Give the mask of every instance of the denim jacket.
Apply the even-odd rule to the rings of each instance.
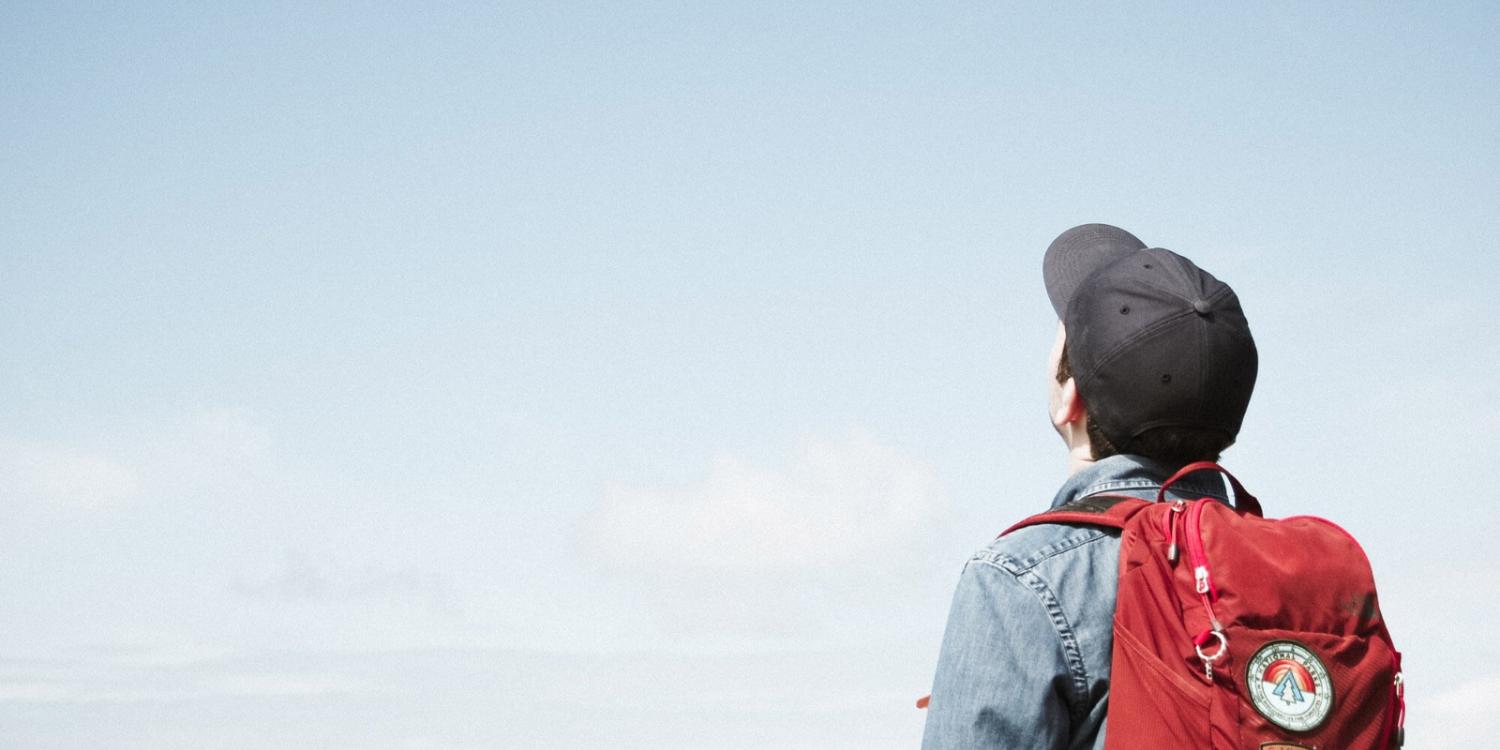
[[[1079,750],[1104,747],[1119,550],[1119,531],[1079,525],[1047,524],[1023,528],[994,541],[970,557],[960,575],[936,669],[922,746],[926,750],[982,748],[1036,748]],[[1069,477],[1051,503],[1057,507],[1094,494],[1109,493],[1152,499],[1172,468],[1139,456],[1117,455],[1097,461]],[[1203,472],[1185,477],[1167,491],[1170,498],[1226,497],[1226,488],[1220,476]]]

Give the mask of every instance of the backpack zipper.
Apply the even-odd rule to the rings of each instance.
[[[1203,663],[1205,679],[1211,683],[1213,679],[1213,663],[1227,654],[1227,638],[1212,606],[1219,596],[1213,582],[1202,534],[1202,517],[1206,504],[1214,501],[1210,498],[1205,497],[1188,504],[1184,511],[1178,507],[1183,501],[1174,505],[1168,517],[1170,522],[1174,514],[1182,514],[1188,561],[1193,569],[1195,588],[1211,626],[1192,639],[1196,653]],[[1176,524],[1173,523],[1168,557],[1174,556],[1176,551]],[[1213,640],[1218,640],[1218,648],[1211,655],[1204,652],[1203,647]]]
[[[1217,590],[1213,583],[1202,535],[1202,517],[1206,503],[1213,502],[1210,498],[1202,498],[1192,503],[1186,514],[1188,558],[1193,567],[1196,591],[1201,595],[1207,596],[1210,601],[1216,601],[1218,597]],[[1215,624],[1217,630],[1217,620]]]

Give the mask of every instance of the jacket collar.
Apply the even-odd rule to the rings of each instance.
[[[1175,471],[1173,467],[1139,455],[1117,454],[1097,461],[1076,472],[1066,480],[1054,498],[1051,507],[1056,508],[1091,495],[1103,493],[1118,494],[1154,500],[1162,482]],[[1174,483],[1167,493],[1168,497],[1191,500],[1206,496],[1227,502],[1228,496],[1223,478],[1209,472],[1197,472]]]

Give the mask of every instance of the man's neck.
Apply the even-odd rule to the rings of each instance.
[[[1080,471],[1094,464],[1091,448],[1087,443],[1070,448],[1068,456],[1068,472],[1069,476],[1076,474]]]

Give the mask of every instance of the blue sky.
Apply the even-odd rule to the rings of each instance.
[[[1238,289],[1261,349],[1260,381],[1240,441],[1224,459],[1277,516],[1313,512],[1340,520],[1367,544],[1412,685],[1411,747],[1479,746],[1500,740],[1500,683],[1470,669],[1500,649],[1453,633],[1484,632],[1497,615],[1495,512],[1482,479],[1497,437],[1496,238],[1500,233],[1500,11],[1480,3],[1440,7],[928,4],[266,5],[249,8],[141,3],[119,9],[7,2],[0,12],[0,542],[11,563],[0,567],[0,739],[29,747],[912,747],[921,730],[910,700],[926,690],[953,582],[968,551],[1051,498],[1066,464],[1044,417],[1044,361],[1055,323],[1040,282],[1041,251],[1065,227],[1104,220],[1193,258]]]

